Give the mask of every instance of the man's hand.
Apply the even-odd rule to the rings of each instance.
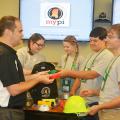
[[[91,107],[90,106],[88,113],[90,115],[95,115],[100,109],[99,105],[95,105]]]
[[[61,77],[68,77],[69,75],[69,70],[62,70],[57,73],[59,73]]]
[[[39,75],[39,77],[38,78],[40,83],[49,84],[53,83],[54,79],[50,79],[50,75]]]
[[[36,73],[36,74],[41,75],[47,75],[49,71],[44,71],[40,72]]]
[[[85,97],[98,96],[98,94],[99,94],[97,90],[90,89],[88,90],[81,90],[80,92],[80,96]]]

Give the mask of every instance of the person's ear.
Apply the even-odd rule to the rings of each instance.
[[[11,35],[12,33],[12,31],[8,29],[5,29],[4,34],[7,35]]]

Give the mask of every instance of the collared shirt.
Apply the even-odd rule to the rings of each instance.
[[[100,51],[96,53],[92,54],[92,56],[90,55],[85,61],[82,66],[82,69],[80,70],[84,70],[85,65],[86,67],[86,71],[90,69],[91,70],[93,70],[100,74],[100,76],[96,78],[93,79],[95,80],[91,79],[85,81],[87,82],[81,82],[81,85],[80,90],[86,90],[90,89],[99,90],[101,87],[102,81],[104,74],[106,68],[109,63],[113,57],[113,55],[109,50],[105,49],[101,52],[102,51]],[[97,102],[99,101],[99,97],[97,96],[93,96],[91,97],[85,97],[85,98],[89,104],[92,103]],[[93,62],[94,60],[94,64]],[[87,66],[86,64],[87,62]]]
[[[45,56],[41,54],[41,52],[40,51],[32,55],[30,55],[28,51],[29,51],[28,47],[25,47],[18,49],[17,52],[18,57],[21,63],[23,68],[30,69],[32,70],[35,64],[37,64],[41,62],[45,62],[46,60]]]
[[[116,59],[117,58],[115,57],[114,57],[111,62],[113,62],[114,61],[114,63],[113,63],[110,71],[107,78],[104,89],[102,91],[101,89],[100,96],[100,104],[106,102],[107,102],[115,98],[120,96],[120,90],[119,86],[120,80],[120,57],[119,57]],[[116,60],[115,62],[114,60],[115,58]]]
[[[15,96],[11,96],[6,87],[11,86],[9,85],[17,84],[21,82],[25,81],[23,73],[23,71],[20,61],[19,62],[18,58],[16,54],[16,51],[12,48],[5,44],[0,42],[0,106],[3,107],[15,108],[19,107],[19,108],[24,106],[26,97],[26,93],[25,92]]]

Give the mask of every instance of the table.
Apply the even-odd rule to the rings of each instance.
[[[46,112],[42,112],[38,110],[37,106],[33,106],[29,109],[26,109],[25,112],[25,120],[87,120],[87,116],[83,116],[85,117],[79,115],[78,113],[78,115],[73,113],[72,114],[68,113],[70,114],[64,113],[63,112],[63,105],[64,104],[65,104],[65,100],[62,100],[62,102],[63,104],[62,105],[59,105],[50,109],[50,110]]]
[[[75,114],[69,114],[57,112],[44,112],[33,110],[35,111],[31,110],[25,110],[25,120],[87,120],[87,117],[82,117],[78,116]]]

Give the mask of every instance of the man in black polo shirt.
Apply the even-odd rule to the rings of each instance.
[[[44,83],[48,84],[53,82],[53,80],[49,79],[49,75],[48,74],[44,75],[40,75],[40,73],[38,73],[36,74],[36,78],[29,80],[25,81],[21,64],[18,59],[16,52],[13,48],[14,47],[18,45],[21,41],[22,37],[22,26],[18,18],[11,16],[4,16],[4,17],[0,19],[0,120],[24,120],[24,113],[22,110],[23,107],[25,103],[26,97],[26,91],[33,87],[35,85],[39,83]]]

